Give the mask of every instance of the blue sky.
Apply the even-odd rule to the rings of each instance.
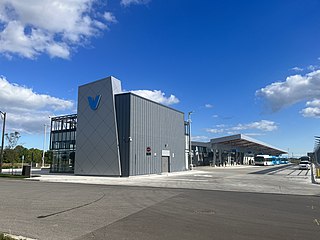
[[[320,0],[247,1],[223,0],[216,1],[140,0],[111,0],[107,1],[89,0],[68,1],[62,0],[1,0],[0,8],[0,110],[7,112],[7,132],[18,130],[22,136],[19,143],[29,148],[34,147],[42,149],[44,125],[49,123],[49,116],[76,113],[77,86],[112,75],[121,80],[123,88],[185,112],[194,111],[192,115],[192,129],[193,141],[207,141],[212,138],[241,133],[289,151],[290,155],[304,155],[314,148],[314,136],[320,135],[320,13]]]

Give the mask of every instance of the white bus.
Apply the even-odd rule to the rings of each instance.
[[[274,156],[266,155],[257,155],[254,157],[255,165],[266,166],[271,166],[275,164],[275,158]]]

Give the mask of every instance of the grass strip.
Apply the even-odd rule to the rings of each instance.
[[[7,178],[18,179],[27,178],[25,176],[19,175],[5,174],[0,174],[0,177]],[[1,240],[1,237],[0,239]]]
[[[16,239],[6,235],[2,233],[0,235],[0,240],[16,240]]]

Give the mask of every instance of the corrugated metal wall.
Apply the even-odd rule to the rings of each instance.
[[[121,163],[121,168],[122,176],[129,176],[129,157],[131,140],[130,135],[130,94],[121,94],[115,96],[116,110],[117,124],[119,143],[119,148]]]
[[[185,165],[185,148],[184,119],[184,114],[171,108],[156,103],[133,94],[130,94],[130,106],[131,110],[130,119],[130,137],[132,138],[132,142],[130,142],[130,175],[136,175],[160,173],[162,172],[162,164],[161,160],[163,149],[167,154],[170,150],[170,172],[186,170]],[[151,149],[150,153],[148,153],[147,148]]]

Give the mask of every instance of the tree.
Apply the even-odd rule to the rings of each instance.
[[[11,163],[17,159],[18,157],[17,153],[13,150],[15,149],[11,149],[7,148],[4,151],[4,163]]]
[[[33,148],[29,149],[29,154],[30,158],[29,158],[32,162],[37,163],[41,163],[42,159],[42,150],[37,149]]]
[[[17,143],[21,136],[19,132],[16,131],[12,133],[7,134],[9,133],[5,134],[5,135],[7,142],[7,148],[12,149],[14,149],[17,145]]]
[[[9,157],[9,161],[11,162],[12,168],[13,168],[15,162],[18,156],[16,151],[14,151],[14,149],[17,145],[18,141],[19,140],[21,136],[19,132],[15,131],[15,132],[7,134],[5,134],[5,135],[7,142],[7,146],[6,148],[10,150],[7,152],[11,152],[13,154],[10,154],[6,157]]]
[[[26,157],[28,153],[28,149],[24,147],[21,145],[17,145],[14,150],[15,150],[15,151],[18,155],[20,159],[22,156],[25,156]]]
[[[32,148],[30,149],[26,148],[21,145],[17,145],[14,149],[10,149],[8,145],[4,151],[4,155],[3,162],[6,163],[12,163],[10,164],[17,163],[21,163],[22,161],[22,156],[24,156],[24,163],[41,163],[42,159],[42,150],[36,148]],[[49,151],[45,152],[45,162],[51,165],[53,156],[52,155],[52,151]]]
[[[54,153],[50,150],[49,150],[45,152],[45,162],[48,164],[52,164],[53,154]]]

